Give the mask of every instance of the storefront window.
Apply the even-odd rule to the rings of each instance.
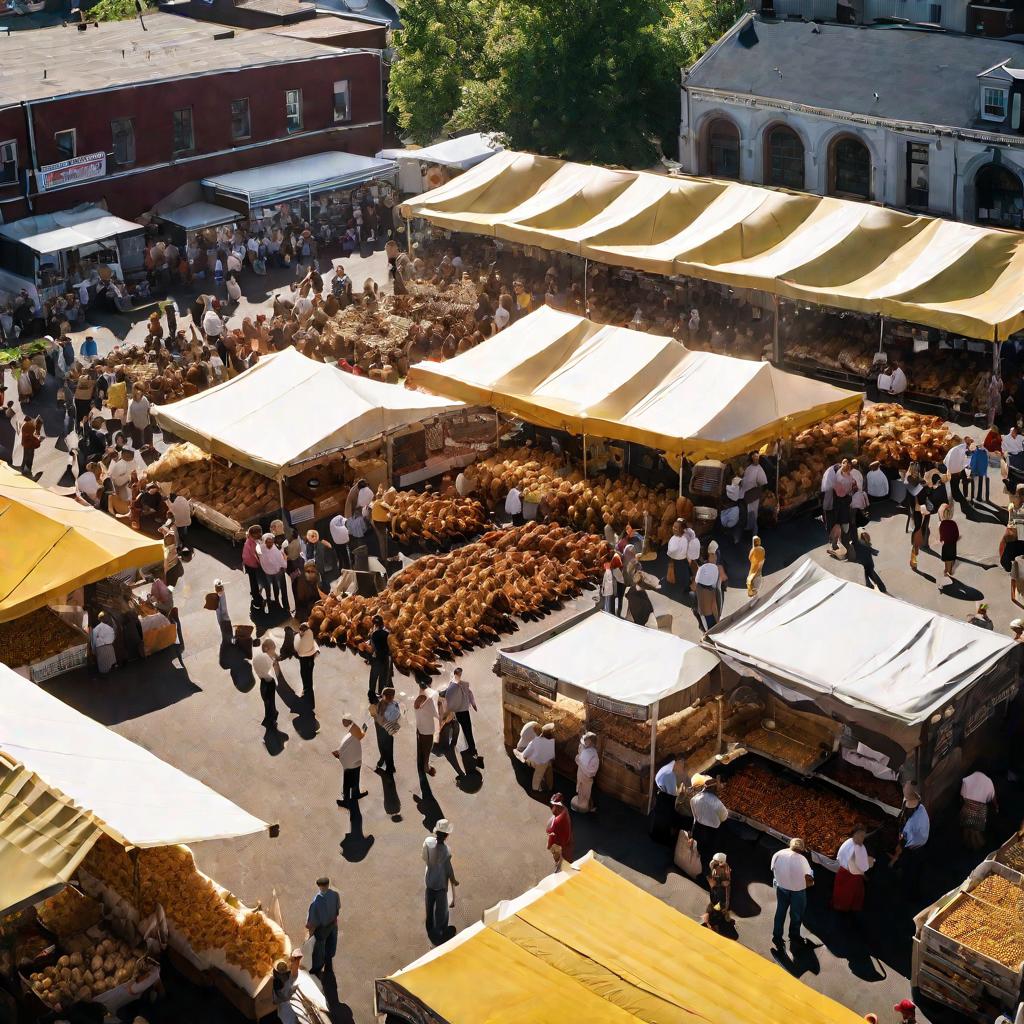
[[[0,143],[0,184],[9,184],[17,181],[17,142],[12,140]]]
[[[289,133],[302,130],[303,125],[302,94],[301,90],[286,90],[285,94],[286,108],[286,128]]]
[[[117,164],[124,165],[134,163],[136,157],[135,150],[134,120],[129,118],[124,118],[111,121],[114,160]]]
[[[907,142],[907,206],[925,209],[928,207],[929,179],[929,145],[924,143]]]
[[[193,114],[192,107],[173,111],[173,149],[175,153],[191,151],[194,147]]]
[[[799,190],[804,189],[804,169],[805,161],[803,144],[796,132],[784,125],[776,125],[767,132],[765,137],[766,153],[766,169],[765,180],[766,184]]]
[[[871,192],[871,168],[870,155],[866,146],[856,138],[845,136],[833,142],[830,153],[830,193],[869,199]]]
[[[248,97],[232,100],[231,108],[232,140],[237,141],[249,138],[251,134],[250,107]]]
[[[334,123],[345,123],[351,121],[350,84],[348,80],[334,82]]]
[[[705,173],[715,177],[739,179],[739,136],[737,128],[732,122],[721,117],[711,122],[706,131],[706,162]]]
[[[76,132],[75,128],[56,132],[54,136],[55,143],[61,160],[72,158],[76,156]]]
[[[1009,169],[995,164],[988,164],[980,170],[975,179],[976,209],[976,219],[978,223],[1017,228],[1024,226],[1024,188],[1019,177]]]

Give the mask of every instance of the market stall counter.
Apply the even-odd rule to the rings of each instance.
[[[714,697],[718,691],[718,658],[677,636],[637,625],[595,608],[499,652],[495,669],[502,678],[505,747],[515,748],[525,722],[555,722],[556,770],[575,777],[575,758],[583,732],[592,731],[598,735],[601,766],[595,781],[596,788],[646,812],[651,806],[654,773],[661,762],[681,752],[695,772],[713,763],[722,743],[722,703]]]

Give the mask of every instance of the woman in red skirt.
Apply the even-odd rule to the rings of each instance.
[[[841,912],[860,912],[864,905],[865,888],[864,875],[874,863],[874,859],[870,857],[864,844],[866,831],[863,826],[857,825],[838,851],[837,860],[840,866],[834,882],[832,898],[832,909]]]

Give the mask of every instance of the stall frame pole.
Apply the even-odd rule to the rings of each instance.
[[[588,294],[588,276],[589,260],[585,256],[584,261],[583,299],[583,313],[584,317],[589,317]]]
[[[405,220],[406,224],[407,244],[407,254],[411,259],[412,255],[412,245],[411,222],[410,218],[406,217]]]
[[[884,346],[884,314],[879,315],[879,343],[878,352],[882,354]]]
[[[1001,356],[998,326],[995,325],[993,335],[993,374],[999,377],[1001,370]]]
[[[650,760],[648,776],[647,813],[651,813],[654,797],[654,781],[657,768],[656,763],[656,743],[658,722],[660,715],[660,701],[656,701],[651,710],[651,727]]]
[[[683,496],[683,457],[681,452],[679,456],[678,485],[679,498]]]
[[[583,445],[583,472],[584,480],[587,480],[587,434],[583,433],[582,437]]]
[[[776,516],[778,516],[781,461],[783,444],[783,438],[780,436],[777,442],[776,449],[775,495],[776,497]]]
[[[283,482],[283,475],[279,475],[277,479],[279,492],[279,497],[282,519],[287,520],[288,518],[284,503]]]
[[[501,436],[500,419],[500,413],[495,409],[495,422],[496,452],[500,445]]]
[[[388,483],[389,487],[394,485],[393,450],[393,437],[389,432],[384,439],[386,468]]]
[[[776,365],[782,364],[782,356],[779,321],[780,317],[780,299],[776,293],[773,297],[773,306],[774,310],[773,321],[773,360]]]

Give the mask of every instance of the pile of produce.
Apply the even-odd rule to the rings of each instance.
[[[840,414],[803,431],[792,440],[788,461],[790,468],[780,479],[779,497],[782,507],[794,504],[820,493],[821,480],[825,471],[844,457],[859,455],[863,472],[875,460],[892,469],[905,469],[910,462],[940,462],[955,441],[940,418],[912,412],[897,404],[881,403],[864,408],[861,417],[859,454],[857,450],[857,414]]]
[[[996,859],[1000,862],[1017,871],[1024,873],[1024,843],[1019,832],[1016,837],[1016,841],[998,853]]]
[[[810,771],[832,748],[808,745],[777,730],[770,730],[757,725],[748,732],[739,737],[740,742],[751,749],[759,751],[783,761],[804,772]]]
[[[941,920],[933,925],[942,934],[1002,964],[1013,971],[1019,971],[1024,961],[1024,891],[1014,883],[997,875],[989,875],[968,893],[960,893]]]
[[[410,491],[400,491],[389,503],[393,509],[390,526],[393,537],[401,544],[421,544],[440,545],[486,532],[492,526],[482,505],[473,498],[447,497]]]
[[[802,838],[810,849],[833,858],[856,824],[862,824],[871,832],[881,825],[880,819],[867,814],[840,793],[821,790],[789,781],[784,776],[755,761],[740,765],[732,775],[720,783],[720,797],[728,808],[768,826],[785,836]]]
[[[352,353],[355,361],[361,360],[364,355],[370,355],[372,361],[389,362],[389,354],[396,350],[402,350],[412,320],[391,311],[389,307],[394,297],[385,296],[383,306],[373,307],[354,304],[339,312],[326,323],[321,332],[321,347],[327,347],[333,352]]]
[[[278,490],[274,482],[252,471],[239,466],[227,466],[212,460],[208,454],[189,442],[173,444],[146,470],[146,477],[203,504],[241,524],[256,518],[278,505]]]
[[[844,371],[866,377],[872,368],[875,348],[874,338],[855,339],[847,335],[843,337],[822,337],[809,333],[796,340],[786,340],[785,353],[791,361]]]
[[[509,694],[518,695],[543,708],[543,712],[533,715],[540,724],[551,723],[555,725],[555,740],[558,745],[568,744],[577,745],[582,734],[587,728],[587,711],[583,702],[558,694],[554,700],[512,679],[506,679],[505,684],[506,690]],[[574,757],[576,752],[573,747],[572,753]]]
[[[866,770],[848,762],[837,756],[829,761],[821,768],[820,773],[859,793],[872,798],[892,807],[900,807],[902,794],[898,781],[878,778]]]
[[[534,615],[576,594],[599,578],[607,544],[597,537],[534,522],[512,529],[487,533],[479,540],[445,555],[432,555],[417,560],[392,577],[384,590],[374,597],[332,595],[315,605],[308,621],[320,642],[346,646],[355,653],[370,654],[369,638],[373,616],[380,613],[391,633],[390,644],[394,665],[400,672],[437,673],[442,659],[452,659],[472,645],[489,642],[516,628],[511,616]]]
[[[30,665],[48,659],[73,646],[88,643],[85,635],[64,621],[48,607],[43,607],[14,620],[0,623],[0,662],[12,667]]]
[[[36,910],[40,922],[53,933],[62,938],[83,932],[99,922],[102,916],[102,907],[97,901],[83,895],[71,886],[67,886],[59,893],[40,904]]]
[[[681,753],[689,760],[712,739],[717,740],[718,715],[716,701],[705,699],[657,721],[656,749],[661,753]],[[593,706],[590,710],[590,729],[639,754],[650,755],[651,722],[631,720]]]
[[[477,289],[470,279],[460,278],[446,285],[427,282],[411,282],[408,287],[409,295],[393,297],[392,306],[395,312],[417,321],[431,321],[445,317],[464,317],[475,309],[478,299]]]
[[[0,947],[0,974],[10,976],[16,967],[31,963],[43,954],[48,954],[53,948],[53,940],[37,931],[15,932],[3,935]]]
[[[162,906],[166,916],[196,953],[221,950],[229,962],[258,980],[266,976],[275,961],[285,953],[283,937],[268,922],[261,912],[229,906],[217,885],[197,871],[190,851],[185,846],[139,849],[137,859],[139,904],[136,909],[143,918],[152,914],[158,904]],[[94,846],[83,864],[85,870],[131,904],[136,898],[132,862],[122,847],[104,836]]]
[[[552,518],[580,530],[602,532],[607,523],[620,533],[628,523],[639,529],[643,527],[645,514],[649,514],[653,525],[651,541],[666,544],[675,518],[692,519],[694,508],[689,499],[676,497],[661,486],[651,487],[624,473],[616,481],[603,476],[585,479],[579,470],[567,471],[561,459],[552,453],[523,447],[510,452],[498,453],[480,462],[474,470],[479,492],[496,505],[500,504],[513,485],[526,497],[539,502],[543,499],[552,511]]]
[[[113,937],[107,937],[97,940],[81,935],[66,943],[69,952],[61,956],[56,963],[28,976],[28,982],[31,989],[42,1002],[52,1010],[59,1011],[76,1003],[92,1001],[95,997],[132,980],[138,964],[144,953]]]

